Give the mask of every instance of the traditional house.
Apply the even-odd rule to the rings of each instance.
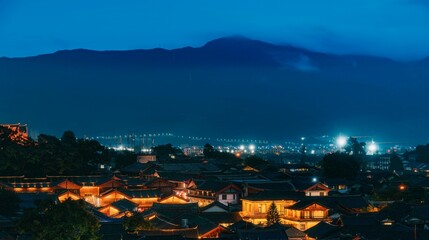
[[[331,190],[327,185],[320,183],[315,183],[315,184],[306,189],[302,190],[304,191],[306,196],[313,197],[317,196],[318,197],[328,196],[329,191]]]
[[[126,199],[122,199],[122,200],[117,201],[110,204],[100,209],[99,211],[103,213],[107,216],[114,218],[121,218],[125,216],[129,216],[133,214],[137,209],[137,204]]]
[[[160,200],[162,196],[162,193],[157,189],[144,189],[140,190],[123,190],[123,193],[129,197],[129,200],[137,204],[138,204],[138,210],[141,211],[145,210],[151,207],[152,205]]]
[[[130,200],[130,197],[122,192],[122,190],[114,189],[110,189],[100,194],[95,205],[97,207],[101,207],[105,206],[122,199],[126,199]]]
[[[173,193],[173,189],[177,188],[176,187],[176,184],[171,182],[168,180],[161,178],[153,178],[153,179],[145,183],[144,186],[146,188],[154,188],[158,189],[163,193],[165,194],[169,194]]]
[[[130,176],[139,177],[146,180],[150,180],[154,178],[157,166],[153,163],[151,162],[143,163],[137,162],[120,169],[121,173],[127,176]]]
[[[289,224],[303,231],[314,226],[322,221],[326,222],[330,220],[328,212],[330,208],[322,203],[316,200],[310,199],[306,199],[298,202],[286,208],[286,212],[283,219],[284,223]]]
[[[224,235],[232,235],[232,231],[231,231],[227,228],[221,225],[218,225],[218,226],[205,233],[200,235],[198,238],[201,239],[208,238],[212,239],[215,238],[219,238],[223,236]]]
[[[244,196],[246,196],[264,191],[295,191],[295,189],[294,185],[289,182],[291,181],[268,181],[264,180],[266,181],[259,181],[245,182],[243,185],[244,192]]]
[[[189,199],[186,199],[180,196],[173,194],[170,195],[165,197],[164,197],[158,201],[159,203],[166,204],[184,204],[189,203]]]
[[[157,202],[161,197],[161,193],[159,190],[155,189],[130,190],[125,189],[117,190],[119,189],[110,189],[100,195],[99,201],[97,202],[97,206],[105,206],[122,199],[126,199],[138,205],[138,209],[142,211],[146,209],[151,207],[153,203]]]
[[[336,236],[336,237],[340,235],[339,230],[340,230],[340,226],[335,225],[328,223],[322,221],[307,230],[307,239],[310,240],[322,239],[324,238]]]
[[[187,195],[191,202],[197,202],[200,207],[203,207],[215,201],[219,201],[221,203],[225,205],[234,204],[238,203],[239,199],[242,195],[242,190],[237,186],[235,184],[222,182],[212,181],[204,181],[202,184],[198,184],[196,188],[188,189],[188,193]]]
[[[81,199],[83,198],[79,195],[69,190],[67,190],[63,191],[64,192],[58,194],[58,199],[61,203],[62,202],[68,199],[77,200]]]
[[[63,192],[64,190],[72,192],[76,194],[80,195],[80,189],[83,187],[77,183],[72,181],[67,178],[61,180],[56,183],[54,183],[53,190],[56,192]]]
[[[345,179],[326,179],[323,181],[324,185],[325,185],[332,190],[336,191],[341,194],[343,194],[348,193],[349,189],[348,186],[349,182]]]
[[[300,192],[288,191],[265,191],[256,194],[247,196],[242,199],[242,210],[240,213],[244,220],[249,221],[255,224],[261,224],[266,222],[268,207],[274,202],[279,213],[281,219],[286,218],[286,209],[291,206],[298,202],[300,199],[304,198],[304,193]]]

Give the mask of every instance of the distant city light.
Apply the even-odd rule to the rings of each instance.
[[[242,150],[246,149],[245,148],[245,146],[244,145],[240,145],[239,149]]]
[[[255,145],[251,144],[253,145],[249,145],[249,150],[254,151],[255,149]]]
[[[315,154],[315,150],[311,150],[311,154]]]
[[[343,136],[339,136],[336,140],[336,143],[339,148],[343,148],[347,143],[347,138]]]
[[[373,141],[368,145],[368,149],[369,153],[373,154],[374,153],[378,150],[378,147],[374,141]]]
[[[312,180],[312,182],[317,182],[317,178],[315,177],[313,177]]]

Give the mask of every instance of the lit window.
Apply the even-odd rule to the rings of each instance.
[[[258,212],[261,213],[266,213],[266,204],[258,204]]]
[[[324,211],[320,210],[315,210],[317,211],[313,211],[313,218],[324,218]]]
[[[303,211],[303,218],[307,219],[310,218],[310,211]]]

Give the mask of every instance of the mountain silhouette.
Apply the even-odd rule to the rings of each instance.
[[[162,131],[201,136],[230,137],[246,137],[277,140],[307,135],[338,134],[370,135],[382,140],[416,144],[427,142],[429,113],[427,109],[429,82],[429,59],[412,62],[400,62],[380,57],[357,55],[337,55],[317,52],[291,46],[281,46],[240,37],[219,38],[197,48],[188,47],[170,50],[160,49],[119,51],[65,50],[39,56],[20,58],[0,58],[0,78],[2,93],[0,97],[0,120],[7,122],[27,122],[30,127],[39,131],[59,135],[65,130],[73,130],[79,135],[91,135]]]

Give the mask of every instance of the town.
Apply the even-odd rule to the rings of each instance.
[[[29,137],[27,124],[2,124],[0,128],[0,198],[2,203],[0,209],[0,239],[96,239],[297,239],[429,239],[429,145],[416,146],[415,150],[398,153],[392,150],[382,154],[368,154],[367,146],[355,138],[339,139],[339,148],[318,157],[306,153],[304,144],[302,150],[294,155],[272,155],[283,160],[266,159],[268,155],[259,155],[252,145],[246,152],[222,152],[208,143],[203,146],[200,154],[187,154],[170,144],[154,146],[148,153],[110,149],[93,140],[77,139],[71,131],[66,131],[61,138],[41,134],[36,141]],[[74,231],[67,228],[80,229]]]

